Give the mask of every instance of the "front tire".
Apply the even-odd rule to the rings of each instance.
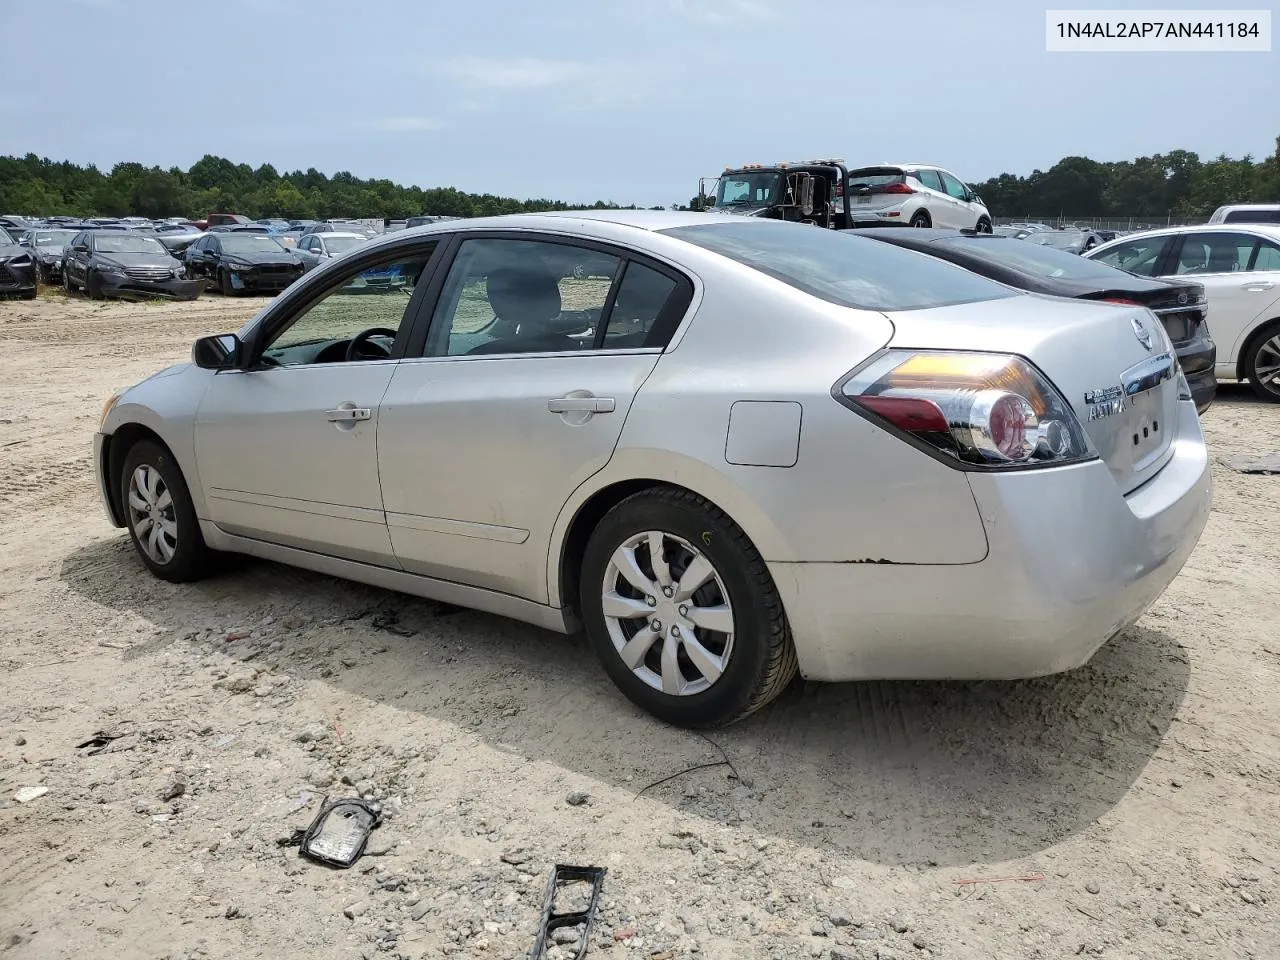
[[[668,724],[692,728],[720,726],[741,719],[771,702],[795,678],[797,663],[786,615],[765,563],[748,537],[725,513],[692,492],[666,488],[636,493],[613,508],[593,531],[584,554],[579,594],[586,632],[606,671],[628,699]]]
[[[187,485],[173,456],[165,447],[153,441],[143,440],[131,447],[125,457],[120,480],[121,498],[127,526],[133,544],[144,565],[156,576],[169,582],[190,582],[206,576],[213,568],[214,555],[205,543]]]
[[[63,275],[63,284],[65,292],[69,296],[75,292],[75,286],[68,270],[64,268]]]
[[[1252,388],[1261,398],[1274,403],[1280,403],[1280,321],[1274,321],[1261,329],[1250,341],[1247,347],[1245,366],[1245,374]]]
[[[223,296],[230,297],[235,295],[235,291],[231,281],[230,272],[224,269],[220,269],[218,274],[220,291]]]
[[[976,232],[982,234],[991,234],[993,230],[990,220],[985,217],[981,217],[977,222],[976,227]]]
[[[86,290],[89,297],[94,300],[102,300],[105,298],[101,286],[101,282],[94,271],[91,269],[87,272],[86,279]]]

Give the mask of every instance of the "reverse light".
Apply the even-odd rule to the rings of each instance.
[[[909,440],[966,465],[982,468],[1005,468],[1063,464],[1095,456],[1074,411],[1051,383],[1025,359],[1009,354],[967,352],[888,350],[838,384],[833,394],[847,405],[866,413]]]

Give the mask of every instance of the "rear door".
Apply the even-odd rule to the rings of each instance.
[[[1185,234],[1166,269],[1167,275],[1192,277],[1206,287],[1210,333],[1219,347],[1218,362],[1224,366],[1235,367],[1246,341],[1260,324],[1275,317],[1280,309],[1280,246],[1256,235],[1244,232],[1204,231]]]
[[[473,234],[461,241],[441,288],[424,343],[398,366],[382,406],[377,451],[387,520],[397,560],[408,571],[546,602],[548,550],[553,523],[573,491],[609,461],[636,392],[653,368],[693,295],[691,282],[676,271],[619,250],[533,234]],[[611,267],[604,276],[573,277],[575,264],[607,260]]]
[[[941,178],[946,196],[949,222],[945,225],[958,229],[974,229],[977,222],[977,214],[972,209],[967,200],[969,192],[963,183],[953,175],[940,169],[939,174]]]

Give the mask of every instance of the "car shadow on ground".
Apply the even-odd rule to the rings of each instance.
[[[1084,668],[1062,676],[1019,682],[882,682],[827,685],[798,682],[769,708],[737,725],[702,735],[660,725],[626,701],[608,681],[582,637],[565,637],[513,622],[259,561],[235,562],[227,573],[198,584],[177,586],[157,581],[142,568],[124,536],[88,544],[62,561],[61,579],[72,591],[115,610],[135,614],[179,635],[194,629],[253,629],[253,638],[225,645],[229,660],[256,650],[254,663],[299,677],[318,678],[345,692],[466,728],[501,749],[635,792],[654,781],[727,756],[743,779],[730,777],[725,766],[695,770],[646,791],[645,796],[694,815],[880,863],[953,866],[1031,856],[1093,824],[1121,799],[1152,758],[1178,710],[1189,682],[1189,659],[1183,646],[1162,632],[1138,625],[1111,642]]]

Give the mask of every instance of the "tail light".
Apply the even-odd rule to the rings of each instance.
[[[843,403],[863,412],[909,441],[964,465],[985,468],[1004,468],[1062,464],[1095,457],[1076,415],[1055,387],[1033,365],[1015,355],[968,352],[888,350],[838,384],[834,394]]]
[[[888,194],[912,194],[916,192],[912,187],[903,182],[897,182],[884,185],[877,190],[877,192]]]
[[[1106,302],[1131,306],[1142,306],[1144,305],[1132,299],[1122,298],[1104,298],[1104,302]]]

